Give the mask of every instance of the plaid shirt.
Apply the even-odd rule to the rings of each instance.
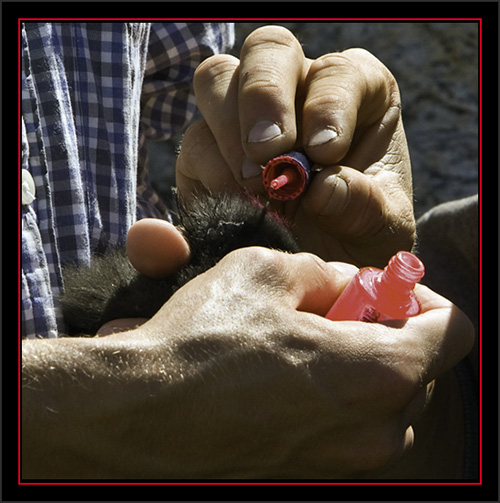
[[[125,242],[127,231],[136,219],[146,216],[167,217],[166,210],[148,185],[144,139],[166,140],[192,119],[196,108],[192,91],[192,79],[195,68],[205,57],[228,50],[233,42],[233,26],[214,23],[23,23],[21,30],[21,135],[22,139],[21,166],[23,173],[35,186],[35,200],[23,198],[21,243],[22,337],[56,337],[65,330],[57,299],[63,288],[61,266],[68,263],[88,264],[92,255]],[[23,192],[31,193],[29,185],[23,185]]]

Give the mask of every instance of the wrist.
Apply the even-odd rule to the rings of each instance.
[[[166,400],[167,385],[172,375],[164,366],[165,358],[159,357],[158,343],[136,331],[99,338],[89,338],[23,341],[22,402],[22,478],[90,478],[112,476],[117,474],[140,474],[144,469],[137,463],[146,456],[145,448],[155,437],[160,421],[167,422]],[[143,424],[149,424],[148,431],[141,430]],[[150,468],[144,460],[145,469]]]

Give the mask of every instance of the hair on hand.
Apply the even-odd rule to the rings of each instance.
[[[293,253],[300,251],[290,228],[284,220],[254,199],[236,194],[199,195],[188,204],[182,198],[178,198],[180,228],[189,244],[191,252],[191,261],[172,276],[162,279],[151,279],[136,271],[126,256],[125,247],[94,257],[89,267],[66,266],[63,270],[64,294],[61,299],[62,310],[68,329],[68,335],[94,335],[103,324],[113,319],[136,317],[152,317],[175,292],[190,280],[214,266],[226,255],[235,249],[253,246],[261,246]]]

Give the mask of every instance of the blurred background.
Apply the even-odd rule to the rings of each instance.
[[[404,123],[412,161],[415,211],[417,217],[437,204],[478,193],[478,146],[479,138],[478,91],[479,87],[478,24],[474,22],[306,22],[276,23],[290,29],[302,44],[306,56],[312,58],[353,47],[361,47],[368,50],[386,65],[395,77],[400,87]],[[171,188],[175,183],[175,153],[181,134],[165,143],[148,145],[151,157],[151,181],[164,200],[169,200]],[[256,28],[270,23],[235,23],[236,43],[232,54],[238,56],[244,38]]]

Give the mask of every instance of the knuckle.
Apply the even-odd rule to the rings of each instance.
[[[286,279],[286,269],[283,263],[283,252],[262,247],[253,246],[236,250],[229,253],[223,260],[242,273],[243,276],[257,284],[264,284],[270,287],[282,286]]]
[[[210,57],[203,61],[197,68],[194,74],[193,81],[195,92],[198,94],[210,86],[216,81],[222,77],[231,78],[239,64],[238,58],[227,54],[219,54]]]
[[[351,66],[352,64],[351,60],[344,53],[340,52],[336,52],[332,53],[328,53],[321,56],[316,59],[311,63],[310,70],[312,73],[316,73],[322,70],[327,69],[334,67]]]
[[[386,69],[385,65],[375,56],[370,52],[363,48],[351,48],[341,52],[351,63],[358,68],[364,67],[377,68],[382,69],[382,68]]]
[[[367,50],[362,48],[354,48],[344,51],[345,55],[365,78],[374,81],[373,76],[378,76],[377,81],[381,83],[377,88],[380,99],[388,106],[399,108],[401,106],[400,99],[399,88],[396,80],[394,76],[390,71],[380,60]],[[386,98],[390,98],[388,104]]]
[[[179,153],[177,165],[198,165],[200,157],[206,153],[206,149],[215,142],[215,140],[208,125],[205,120],[198,120],[188,127],[183,136],[179,149]]]
[[[243,89],[242,92],[247,99],[252,99],[255,94],[262,95],[264,92],[278,100],[283,91],[282,82],[282,75],[279,68],[268,64],[265,73],[250,72],[248,71],[240,76],[240,81]]]
[[[362,77],[360,68],[347,56],[343,53],[329,53],[318,58],[311,63],[306,81],[308,85],[314,84],[316,91],[316,101],[315,106],[321,106],[321,101],[330,102],[348,102],[357,96],[365,94],[366,83],[366,79]]]
[[[246,39],[243,45],[241,53],[243,58],[249,49],[257,49],[261,48],[266,49],[272,46],[286,48],[300,48],[300,44],[292,32],[285,27],[271,25],[258,28],[251,33]]]
[[[303,270],[312,273],[318,273],[322,277],[330,274],[330,270],[328,267],[327,263],[318,256],[312,253],[306,252],[301,252],[293,255],[294,259],[303,262]]]
[[[352,73],[355,68],[351,60],[342,53],[329,53],[318,58],[311,63],[308,74],[308,80],[314,79],[316,84],[323,82],[326,84],[331,85],[331,78],[334,74],[336,78],[336,83],[339,87],[343,84],[348,84],[342,78]]]
[[[292,79],[302,66],[304,56],[300,44],[292,33],[287,28],[276,26],[266,26],[258,29],[251,33],[245,41],[241,50],[242,67],[240,77],[240,89],[244,89],[246,93],[254,91],[261,91],[263,87],[267,91],[279,96],[283,93],[283,78]]]
[[[324,81],[325,85],[331,85],[331,78],[335,76],[335,85],[340,93],[357,93],[361,96],[381,103],[381,110],[385,111],[387,107],[400,107],[400,95],[396,79],[386,66],[377,58],[366,49],[358,48],[351,48],[342,52],[326,54],[313,62],[310,67],[309,78],[314,78],[316,83]]]
[[[186,143],[194,142],[200,135],[205,135],[209,129],[208,125],[204,119],[195,122],[188,127],[183,135],[183,141],[186,140]]]

